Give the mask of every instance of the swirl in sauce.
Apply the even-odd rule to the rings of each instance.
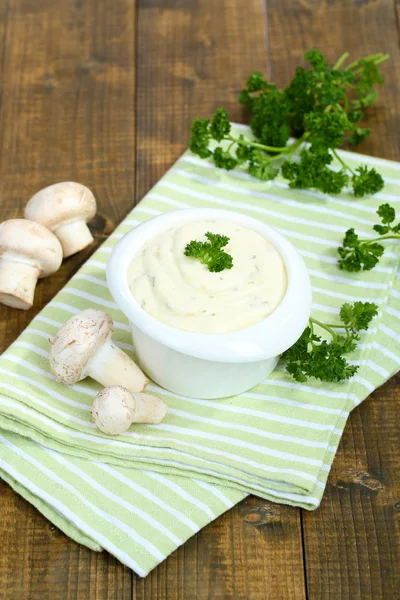
[[[257,232],[233,223],[222,221],[207,220],[199,222],[190,222],[162,232],[145,244],[133,258],[128,274],[130,290],[134,298],[145,311],[160,321],[173,327],[196,333],[225,333],[240,330],[260,321],[275,310],[284,297],[287,286],[287,276],[282,258],[274,247]],[[231,238],[224,250],[233,256],[233,269],[214,273],[198,260],[184,255],[185,246],[192,240],[207,241],[204,235],[208,231],[225,235]]]

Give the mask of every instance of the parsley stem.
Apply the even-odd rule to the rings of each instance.
[[[261,149],[267,152],[275,152],[278,154],[291,154],[309,137],[309,133],[304,133],[302,137],[297,140],[293,144],[283,147],[275,147],[269,146],[255,142],[245,139],[240,139],[233,136],[229,134],[225,139],[232,142],[229,148],[235,143]]]
[[[349,56],[349,52],[346,51],[341,55],[335,64],[332,69],[334,70],[338,70],[347,59]]]
[[[346,70],[350,70],[354,68],[359,66],[361,62],[361,60],[364,62],[370,62],[377,58],[378,57],[382,56],[382,53],[377,53],[366,56],[362,59],[358,59],[346,67]]]
[[[393,239],[400,239],[400,235],[392,235],[386,236],[387,235],[375,238],[374,238],[370,240],[366,240],[362,239],[358,240],[359,242],[360,243],[364,243],[362,244],[368,245],[375,242],[384,240]]]
[[[311,318],[309,320],[309,325],[311,333],[310,339],[309,342],[311,344],[312,348],[316,348],[318,346],[312,338],[313,334],[314,336],[314,325]]]
[[[390,57],[390,55],[389,54],[385,54],[378,58],[374,61],[376,65],[381,63],[389,59]]]
[[[252,146],[252,147],[261,149],[267,152],[273,152],[282,153],[287,151],[289,147],[273,147],[262,144],[248,140],[236,138],[234,136],[228,135],[226,139],[231,140],[233,145],[233,143],[237,143],[240,145]]]
[[[344,162],[336,151],[335,149],[331,149],[332,152],[336,159],[342,164],[345,169],[345,170],[349,170],[353,175],[355,175],[354,171]]]
[[[309,320],[312,320],[317,323],[319,324],[317,325],[323,326],[323,325],[329,328],[342,329],[347,329],[349,328],[344,325],[340,324],[325,324],[316,321],[316,320],[312,318]]]
[[[334,342],[336,343],[338,338],[336,332],[332,330],[332,328],[336,328],[341,326],[329,325],[321,322],[314,318],[310,317],[309,321],[311,325],[312,324],[315,324],[327,331],[332,337]]]
[[[377,54],[372,54],[362,59],[355,61],[346,67],[346,70],[351,70],[356,67],[359,67],[361,63],[370,62],[375,62],[375,64],[378,64],[388,59],[389,58],[389,54],[376,53]]]
[[[377,65],[385,61],[389,58],[389,55],[383,55],[375,60],[369,62],[373,62],[376,66]],[[354,71],[353,70],[353,75],[358,75],[363,72],[364,68],[365,67],[361,66]]]

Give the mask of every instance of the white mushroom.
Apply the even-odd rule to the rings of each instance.
[[[121,385],[126,388],[132,393],[142,391],[149,381],[136,364],[115,344],[111,338],[114,328],[112,319],[108,314],[100,310],[92,309],[87,309],[70,318],[59,330],[52,342],[49,355],[51,370],[58,379],[69,386],[89,376],[105,386]]]
[[[0,303],[16,308],[27,310],[33,305],[34,293],[38,278],[43,278],[58,270],[62,261],[62,249],[59,241],[48,229],[39,223],[23,219],[10,219],[0,224]]]
[[[44,225],[54,233],[60,241],[63,249],[63,256],[67,257],[81,250],[93,242],[93,237],[86,223],[96,215],[96,201],[92,192],[84,185],[74,182],[62,182],[44,188],[31,197],[26,206],[24,214],[25,218],[39,222]]]
[[[92,408],[92,418],[97,427],[104,433],[114,435],[126,432],[133,423],[144,423],[155,424],[160,423],[167,413],[168,408],[166,403],[162,399],[152,395],[144,393],[136,393],[132,394],[125,388],[121,386],[113,386],[104,389],[96,395]]]

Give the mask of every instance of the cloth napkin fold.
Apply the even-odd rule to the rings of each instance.
[[[311,191],[290,190],[280,178],[268,184],[257,181],[238,169],[228,174],[186,152],[53,300],[45,308],[0,359],[0,475],[67,534],[95,550],[106,549],[143,577],[196,531],[249,494],[314,510],[320,503],[328,475],[349,411],[400,368],[400,283],[396,245],[388,246],[378,267],[370,272],[351,274],[338,270],[336,248],[341,243],[345,230],[354,226],[363,238],[371,237],[378,205],[386,201],[400,209],[400,164],[343,152],[350,167],[363,163],[374,164],[385,177],[385,189],[374,197],[356,201],[353,196],[330,197]],[[358,374],[347,383],[329,384],[312,381],[305,385],[294,382],[280,365],[266,381],[241,396],[213,401],[177,396],[151,383],[148,389],[163,396],[170,408],[167,418],[158,426],[141,425],[113,439],[100,433],[90,421],[91,403],[100,386],[90,378],[68,388],[55,380],[48,366],[49,339],[69,316],[91,306],[108,311],[115,323],[114,339],[128,354],[135,356],[127,320],[113,301],[106,285],[105,266],[113,245],[135,225],[164,211],[201,206],[223,207],[254,216],[277,228],[293,242],[307,263],[313,286],[313,315],[318,319],[336,323],[341,303],[359,300],[377,302],[380,311],[352,359],[361,365]],[[247,128],[240,127],[240,132],[250,136]]]

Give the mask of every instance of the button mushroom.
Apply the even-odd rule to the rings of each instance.
[[[96,215],[96,201],[91,191],[83,185],[75,182],[62,182],[44,188],[31,197],[26,206],[24,216],[28,219],[39,222],[44,225],[54,233],[60,241],[63,249],[63,256],[67,257],[78,252],[93,242],[93,237],[86,223]]]
[[[92,408],[92,418],[97,427],[104,433],[114,435],[123,433],[128,430],[132,423],[142,423],[155,424],[160,423],[167,413],[168,408],[166,403],[162,399],[152,395],[144,393],[136,393],[132,394],[125,388],[121,386],[113,386],[104,389],[98,393],[94,400]]]
[[[100,310],[92,309],[87,309],[70,318],[59,330],[52,342],[49,355],[51,370],[58,379],[69,386],[89,376],[105,386],[122,385],[132,393],[141,392],[149,381],[128,355],[118,348],[111,338],[114,328],[112,319],[108,314]]]
[[[10,219],[0,224],[0,303],[16,308],[27,310],[33,305],[34,293],[38,278],[43,278],[58,270],[62,261],[62,249],[59,241],[48,229],[39,223],[23,219]]]

